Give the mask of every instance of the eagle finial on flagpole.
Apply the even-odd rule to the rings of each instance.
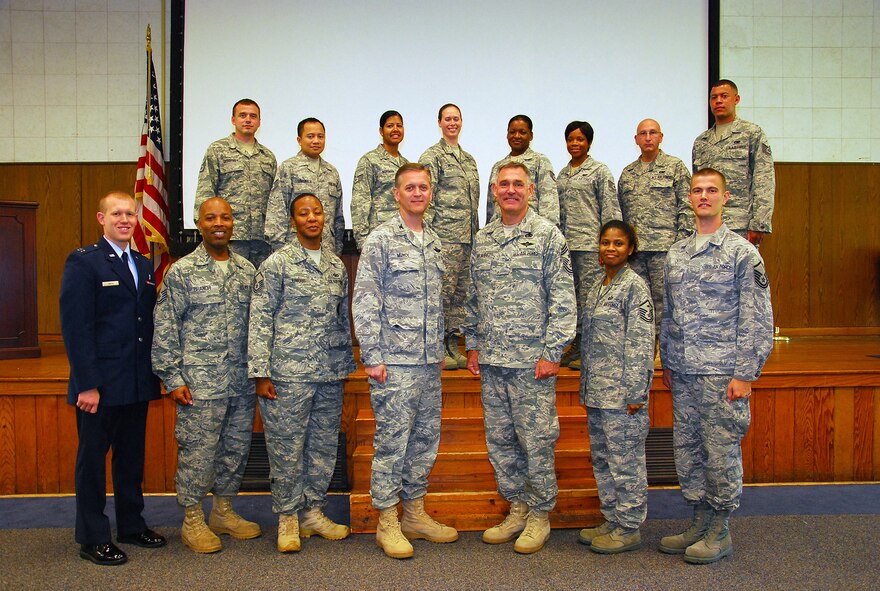
[[[147,25],[146,34],[146,49],[148,53],[152,53],[151,44],[151,28],[149,24]]]

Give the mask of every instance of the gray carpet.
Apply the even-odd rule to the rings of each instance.
[[[655,550],[661,536],[685,526],[684,520],[648,520],[643,527],[643,550],[616,556],[598,556],[576,542],[577,530],[555,530],[543,551],[531,556],[516,556],[511,545],[493,546],[482,544],[477,533],[465,533],[458,542],[442,546],[416,540],[414,559],[399,561],[384,557],[370,535],[357,535],[338,543],[315,538],[305,540],[300,554],[282,555],[274,550],[274,528],[257,540],[237,541],[224,537],[224,551],[214,555],[195,555],[181,544],[177,528],[159,528],[169,538],[169,546],[154,551],[124,545],[130,563],[117,567],[99,567],[79,559],[70,529],[21,529],[0,531],[0,590],[50,589],[156,589],[160,590],[239,589],[526,589],[629,590],[654,589],[720,589],[875,590],[880,588],[880,533],[880,515],[835,515],[831,516],[789,516],[733,517],[734,555],[710,566],[685,565],[680,557],[664,555]]]

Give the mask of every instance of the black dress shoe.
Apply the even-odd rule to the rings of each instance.
[[[142,532],[136,534],[120,535],[116,538],[119,543],[132,544],[146,548],[158,548],[166,545],[166,539],[161,535],[149,529],[147,529]]]
[[[90,544],[81,544],[80,553],[81,558],[88,560],[98,565],[103,565],[107,566],[120,565],[127,561],[127,555],[115,545],[111,543],[94,545]]]

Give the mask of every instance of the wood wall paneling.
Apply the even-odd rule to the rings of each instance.
[[[22,396],[14,398],[15,450],[16,455],[15,470],[15,493],[33,492],[37,490],[37,447],[36,443],[37,431],[35,427],[36,420],[35,401],[35,396]]]
[[[773,430],[773,440],[772,481],[779,482],[794,480],[794,458],[795,440],[794,436],[796,419],[795,392],[793,388],[775,388],[772,412]]]
[[[753,482],[773,482],[774,434],[774,405],[776,390],[755,390],[752,396],[752,419],[749,431],[752,437],[752,454],[751,473]]]
[[[58,420],[57,404],[54,397],[40,396],[35,398],[35,420],[37,437],[36,441],[37,447],[36,452],[37,492],[46,494],[59,492],[60,481],[59,462]]]
[[[17,453],[16,455],[14,401],[13,397],[0,397],[0,494],[7,495],[15,493]]]
[[[0,199],[16,201],[36,201],[39,205],[37,212],[37,280],[39,333],[44,334],[60,334],[58,303],[62,273],[67,255],[78,247],[95,241],[101,234],[95,215],[99,198],[111,190],[118,189],[133,193],[136,163],[78,164],[0,164]]]
[[[76,408],[66,402],[66,395],[55,396],[58,421],[57,427],[58,431],[59,483],[59,493],[75,493],[74,479],[78,437],[76,421]]]
[[[773,224],[774,232],[766,238],[761,248],[770,281],[775,321],[775,326],[792,327],[807,326],[810,321],[810,262],[808,256],[810,241],[809,208],[804,206],[810,202],[810,165],[776,165],[777,184]]]

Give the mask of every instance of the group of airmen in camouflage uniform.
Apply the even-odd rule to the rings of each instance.
[[[507,517],[482,535],[492,545],[516,539],[516,552],[537,553],[550,537],[549,516],[557,497],[554,449],[560,430],[555,405],[556,377],[561,365],[581,369],[581,400],[587,408],[591,449],[604,523],[581,531],[579,540],[601,554],[640,548],[639,527],[646,515],[645,439],[648,431],[647,401],[654,370],[655,335],[659,333],[664,383],[673,391],[676,464],[685,499],[695,508],[692,523],[683,533],[663,538],[660,549],[700,564],[731,554],[728,516],[738,505],[742,484],[740,442],[749,425],[748,394],[772,347],[772,316],[767,278],[756,247],[770,228],[775,178],[767,139],[756,125],[736,119],[737,86],[723,79],[711,88],[710,103],[717,123],[694,142],[694,178],[681,161],[659,150],[663,135],[655,119],[641,121],[634,136],[641,156],[624,170],[617,185],[608,167],[588,156],[594,129],[585,121],[573,121],[564,132],[571,160],[556,178],[547,157],[531,150],[532,120],[519,114],[508,122],[509,155],[492,167],[486,227],[478,229],[479,180],[475,161],[458,143],[463,120],[458,106],[446,103],[437,114],[442,139],[412,164],[398,150],[404,136],[403,116],[392,110],[380,116],[381,145],[361,157],[355,175],[351,208],[354,236],[361,253],[354,289],[353,318],[376,421],[370,495],[380,516],[376,540],[387,556],[412,557],[411,538],[452,543],[459,532],[432,519],[424,509],[428,480],[440,443],[441,369],[465,368],[480,377],[486,439],[499,493],[511,504]],[[172,267],[158,299],[152,364],[178,405],[178,500],[185,509],[182,540],[198,553],[220,550],[219,533],[245,539],[261,535],[259,526],[240,517],[228,502],[240,486],[258,398],[269,452],[273,511],[279,514],[278,550],[299,551],[301,537],[345,538],[350,529],[327,519],[322,510],[335,459],[344,378],[355,369],[349,324],[348,277],[342,263],[342,190],[337,170],[323,159],[324,125],[314,117],[301,121],[297,131],[301,152],[277,168],[273,154],[256,140],[260,107],[245,98],[233,105],[233,134],[210,145],[199,176],[195,211],[203,244]],[[206,524],[200,502],[211,491],[215,505]]]

